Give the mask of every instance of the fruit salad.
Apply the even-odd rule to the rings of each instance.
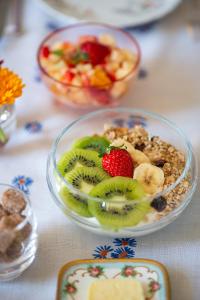
[[[73,43],[67,39],[55,42],[50,45],[44,43],[39,52],[39,58],[40,64],[44,73],[43,77],[50,89],[62,102],[67,103],[83,105],[87,104],[102,105],[110,105],[125,93],[127,89],[127,82],[134,73],[139,59],[138,54],[134,53],[128,49],[118,47],[114,37],[108,34],[103,34],[98,36],[88,35],[82,35]]]
[[[177,149],[172,145],[162,140],[157,136],[151,137],[149,133],[141,126],[136,126],[131,129],[120,127],[107,126],[101,135],[96,135],[83,137],[75,141],[71,149],[62,155],[57,164],[57,169],[62,177],[74,188],[71,188],[58,182],[60,195],[63,201],[70,210],[77,214],[86,218],[94,218],[102,227],[116,230],[125,227],[141,226],[158,220],[178,206],[189,189],[190,185],[190,180],[189,175],[185,178],[173,189],[166,193],[162,193],[177,180],[183,172],[185,165],[185,158],[182,152]]]

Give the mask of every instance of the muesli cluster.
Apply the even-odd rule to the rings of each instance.
[[[21,254],[23,250],[23,244],[26,239],[30,236],[32,229],[31,223],[22,224],[25,219],[25,215],[23,213],[26,208],[27,203],[22,194],[18,191],[14,189],[10,188],[4,192],[0,201],[0,263],[4,263],[11,262],[18,258]],[[20,228],[20,223],[22,225]]]

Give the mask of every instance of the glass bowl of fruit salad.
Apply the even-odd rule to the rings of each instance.
[[[142,236],[161,229],[178,217],[189,203],[195,190],[197,182],[197,166],[191,146],[184,134],[178,127],[166,119],[156,114],[145,111],[128,108],[111,108],[90,113],[73,122],[62,131],[53,144],[47,163],[47,182],[53,198],[62,211],[80,226],[96,233],[114,236]]]
[[[128,33],[117,28],[111,26],[95,23],[80,23],[56,30],[44,39],[39,48],[37,56],[42,78],[55,99],[60,102],[67,105],[83,108],[88,108],[102,106],[115,106],[120,103],[120,99],[126,92],[131,81],[137,73],[140,61],[140,49],[136,40]]]

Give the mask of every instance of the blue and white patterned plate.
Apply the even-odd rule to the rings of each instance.
[[[93,0],[37,0],[42,6],[50,15],[66,22],[73,22],[81,20],[86,20],[106,23],[114,25],[121,27],[129,27],[141,25],[146,23],[151,22],[162,17],[175,9],[181,0],[112,0],[106,1],[108,0],[95,1],[95,6]]]
[[[94,281],[109,278],[133,278],[139,280],[142,284],[145,295],[145,300],[170,300],[170,289],[168,273],[163,265],[153,260],[141,259],[108,259],[104,260],[100,259],[101,260],[79,260],[71,262],[63,266],[59,273],[57,291],[57,300],[87,300],[88,291],[90,284]]]

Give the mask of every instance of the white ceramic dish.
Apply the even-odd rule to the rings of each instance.
[[[85,1],[77,0],[38,0],[38,1],[48,14],[65,22],[72,23],[82,20],[83,21],[90,21],[101,22],[110,24],[115,25],[119,27],[131,27],[147,23],[158,19],[163,17],[167,14],[174,10],[181,1],[182,0],[117,0],[119,1],[112,0],[106,1],[108,0],[95,1],[95,6],[93,0],[83,0]]]

